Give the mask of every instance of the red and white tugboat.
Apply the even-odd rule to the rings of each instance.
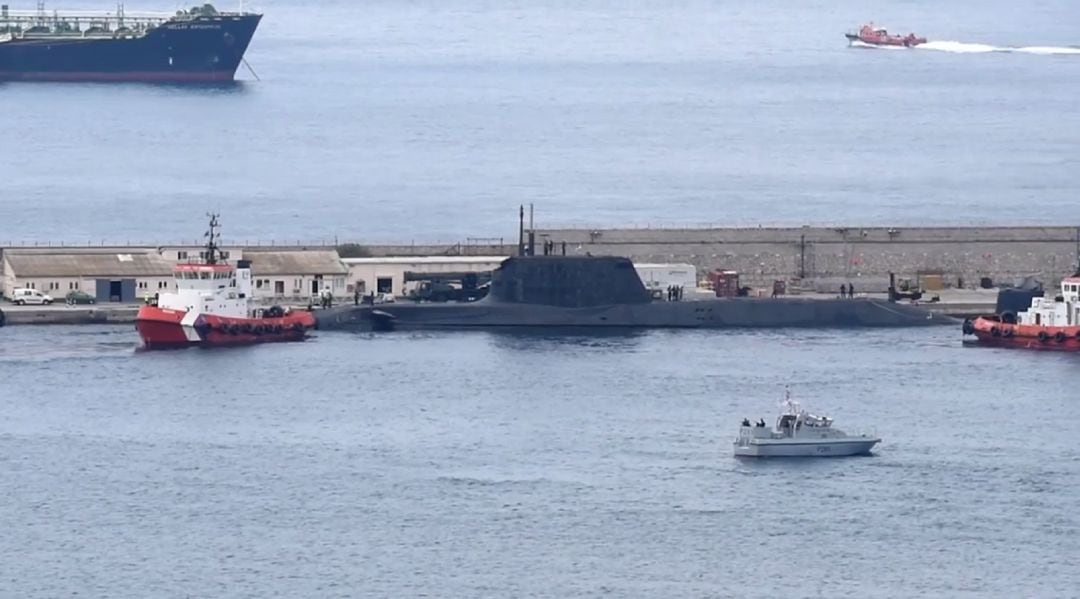
[[[851,44],[858,42],[875,46],[885,46],[906,47],[910,48],[927,42],[926,38],[918,37],[911,33],[905,36],[893,34],[889,34],[884,28],[876,26],[872,23],[863,26],[855,33],[846,33],[845,35]]]
[[[177,287],[177,292],[160,294],[155,305],[146,305],[140,308],[135,325],[147,349],[164,349],[197,346],[209,347],[242,345],[269,342],[302,340],[315,325],[314,315],[306,311],[293,311],[276,306],[257,310],[251,308],[252,282],[250,264],[240,259],[235,267],[223,261],[217,244],[219,227],[216,214],[211,216],[205,255],[201,262],[177,264],[174,271]]]
[[[1060,294],[1053,298],[1034,297],[1029,309],[1016,315],[1007,312],[1000,315],[981,317],[963,322],[963,334],[974,334],[981,344],[1043,350],[1080,351],[1080,273],[1073,276],[1062,280]]]

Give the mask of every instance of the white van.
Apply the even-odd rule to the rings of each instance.
[[[13,290],[9,297],[12,302],[17,305],[35,304],[40,305],[47,305],[53,302],[52,297],[37,290],[26,288],[18,288]]]

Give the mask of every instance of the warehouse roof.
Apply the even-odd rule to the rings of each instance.
[[[52,250],[4,250],[3,257],[17,277],[25,278],[48,277],[130,277],[171,276],[173,265],[155,252],[141,249],[133,250],[94,250],[54,249]]]
[[[348,270],[342,262],[337,251],[331,250],[244,250],[242,259],[251,261],[252,273],[257,276],[292,275],[312,275],[347,274]]]
[[[373,257],[345,258],[341,261],[348,265],[371,264],[383,265],[388,264],[484,264],[493,263],[498,264],[506,260],[509,256],[388,256],[386,257]]]

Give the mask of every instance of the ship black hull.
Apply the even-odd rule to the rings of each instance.
[[[214,83],[231,82],[262,17],[258,15],[228,15],[165,23],[139,38],[32,37],[11,39],[0,43],[0,81],[154,82],[159,83]]]
[[[619,328],[683,328],[706,329],[741,328],[874,328],[955,325],[956,320],[930,311],[923,307],[874,299],[862,299],[729,298],[713,300],[616,305],[576,308],[482,301],[457,304],[424,304],[402,303],[371,306],[344,306],[316,312],[317,327],[321,330],[351,330],[366,331],[529,328],[581,328],[596,329]]]

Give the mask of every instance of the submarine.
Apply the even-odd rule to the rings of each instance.
[[[955,324],[958,320],[931,311],[922,306],[868,298],[849,299],[721,297],[686,301],[666,301],[654,299],[628,258],[612,256],[535,255],[532,239],[527,246],[519,241],[518,255],[507,258],[492,273],[488,295],[478,301],[458,303],[417,303],[407,302],[335,307],[315,311],[318,330],[396,331],[401,330],[545,328],[716,328],[773,328],[792,327],[815,328],[904,327]]]

